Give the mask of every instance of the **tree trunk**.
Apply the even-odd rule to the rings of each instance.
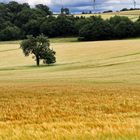
[[[40,60],[38,56],[36,56],[36,65],[39,66],[40,64]]]

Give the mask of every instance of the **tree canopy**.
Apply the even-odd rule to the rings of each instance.
[[[68,8],[64,8],[60,9],[61,14],[55,16],[48,6],[41,4],[39,4],[32,8],[26,3],[21,4],[12,1],[6,4],[4,3],[0,3],[0,40],[9,40],[26,39],[27,34],[28,35],[33,35],[33,37],[36,37],[43,33],[45,36],[52,37],[61,37],[74,36],[79,37],[79,40],[99,40],[116,39],[134,37],[139,37],[140,35],[140,29],[139,31],[140,23],[140,18],[136,21],[131,21],[128,17],[118,16],[111,17],[111,18],[106,20],[101,17],[95,16],[88,17],[86,18],[82,16],[78,17],[71,15]]]
[[[43,60],[43,63],[46,64],[51,64],[56,62],[55,53],[56,52],[52,50],[54,49],[50,49],[50,43],[48,39],[48,38],[43,35],[40,35],[36,37],[30,36],[28,36],[27,39],[22,41],[21,46],[22,49],[24,54],[26,55],[24,56],[30,56],[28,55],[32,54],[35,56],[32,58],[35,58],[36,64],[38,67],[40,64],[40,60]]]

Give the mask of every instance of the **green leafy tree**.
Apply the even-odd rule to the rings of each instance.
[[[23,28],[27,35],[31,35],[35,36],[39,35],[40,28],[38,27],[40,26],[38,21],[36,20],[32,20],[34,19],[31,20],[24,25]]]
[[[15,22],[16,25],[22,28],[24,24],[27,24],[30,20],[35,19],[37,19],[37,15],[35,14],[33,10],[29,9],[24,9],[26,10],[23,10],[17,14]]]
[[[64,15],[61,15],[56,18],[54,18],[50,17],[43,22],[40,27],[40,32],[50,37],[59,37],[57,36],[61,37],[60,36],[62,37],[75,35],[76,33],[75,25],[75,21],[74,17],[72,17]]]
[[[135,27],[133,22],[129,20],[127,21],[123,20],[125,21],[122,21],[114,27],[115,33],[116,38],[122,39],[123,38],[127,38],[136,36],[135,35]]]
[[[46,64],[51,64],[56,62],[55,53],[56,52],[51,49],[50,48],[50,43],[48,39],[48,38],[43,35],[40,35],[36,37],[36,38],[32,36],[28,36],[26,40],[22,41],[21,46],[22,49],[24,54],[26,55],[24,56],[30,56],[28,55],[33,54],[36,61],[36,65],[39,66],[40,64],[40,60],[44,60],[42,61]]]
[[[134,35],[139,36],[140,36],[140,20],[139,20],[134,23],[136,34]]]
[[[40,27],[40,32],[44,34],[49,37],[53,37],[58,36],[58,31],[55,29],[57,28],[55,22],[56,21],[49,21],[47,20],[43,22]]]
[[[75,24],[74,19],[75,18],[64,15],[60,15],[60,17],[59,15],[55,21],[55,27],[56,25],[55,30],[57,31],[57,35],[60,36],[64,36],[62,37],[74,35],[75,33]]]
[[[102,40],[111,39],[113,30],[111,25],[106,19],[106,21],[104,20],[100,17],[91,17],[91,21],[86,24],[80,29],[79,34],[79,40],[90,40],[88,41],[95,40]]]
[[[113,16],[115,17],[111,17],[109,20],[109,21],[112,26],[116,26],[117,25],[122,21],[129,22],[131,20],[127,17],[123,16]]]
[[[48,6],[41,4],[39,4],[35,6],[36,13],[40,15],[41,16],[53,15],[52,14],[52,13],[49,8]]]
[[[61,8],[61,14],[68,15],[70,14],[70,10],[67,8]]]
[[[75,28],[79,31],[83,26],[89,23],[90,23],[90,22],[89,18],[83,18],[76,20],[75,24]]]
[[[21,39],[19,37],[23,36],[22,35],[20,28],[19,28],[15,26],[14,26],[10,27],[12,26],[8,26],[0,32],[0,40],[6,41],[10,40],[14,40]]]

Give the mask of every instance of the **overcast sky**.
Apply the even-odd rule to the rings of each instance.
[[[62,5],[62,3],[64,7],[68,7],[73,12],[80,12],[85,10],[85,11],[89,10],[93,10],[92,1],[95,1],[93,0],[14,0],[21,3],[25,2],[30,4],[31,6],[35,6],[34,5],[42,3],[42,4],[46,4],[55,12],[59,11]],[[97,12],[101,11],[110,10],[118,10],[124,8],[130,8],[134,7],[133,4],[133,2],[134,0],[96,0],[96,1],[95,5],[96,9]],[[135,0],[137,2],[137,7],[139,7],[140,9],[140,0]],[[11,0],[0,0],[0,2],[8,2]]]

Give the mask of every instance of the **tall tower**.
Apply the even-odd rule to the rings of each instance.
[[[136,8],[136,0],[133,0],[134,8],[135,10]]]
[[[95,4],[96,0],[92,0],[93,12],[95,12]]]
[[[64,8],[63,0],[61,0],[61,8]]]
[[[62,15],[64,11],[63,12],[64,9],[63,0],[59,0],[61,1],[61,11],[60,9],[61,13]]]

